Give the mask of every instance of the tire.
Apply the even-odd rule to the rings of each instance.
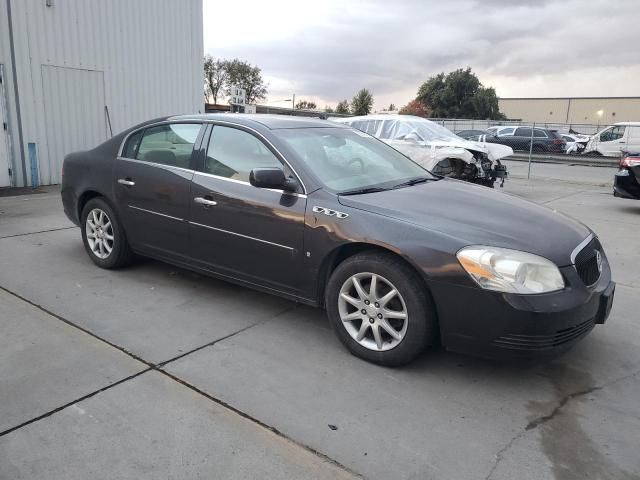
[[[82,210],[81,219],[81,232],[84,245],[87,252],[92,261],[101,268],[112,269],[123,267],[131,262],[133,254],[128,243],[124,229],[115,212],[103,198],[96,197],[89,200]]]
[[[386,366],[398,366],[408,363],[425,350],[432,343],[436,326],[436,314],[431,298],[418,274],[401,260],[390,254],[374,252],[363,252],[350,257],[338,265],[329,279],[326,290],[325,303],[329,320],[338,337],[351,353],[367,361]],[[374,301],[378,299],[384,301],[385,295],[390,292],[393,287],[399,294],[392,297],[386,305]],[[354,279],[355,277],[366,295],[365,300],[358,296]],[[375,296],[371,295],[371,279],[376,276]],[[396,339],[389,333],[388,326],[396,331]],[[395,318],[404,311],[405,319]],[[346,294],[351,299],[346,302],[342,294]],[[343,321],[343,317],[358,317]],[[364,337],[357,339],[364,329]],[[376,328],[379,336],[374,335]],[[353,300],[360,303],[354,305]],[[365,306],[365,301],[371,302]]]

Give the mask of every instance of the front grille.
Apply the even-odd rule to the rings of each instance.
[[[508,349],[517,350],[542,350],[551,349],[573,341],[589,332],[595,325],[593,318],[577,325],[559,330],[550,335],[530,335],[514,334],[502,336],[492,342],[497,346]]]
[[[600,276],[600,269],[598,265],[598,255],[601,255],[602,250],[598,239],[595,237],[576,255],[574,264],[577,272],[582,281],[588,286],[590,286],[596,283]]]

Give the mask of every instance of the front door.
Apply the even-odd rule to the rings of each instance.
[[[225,275],[294,295],[299,289],[302,258],[304,218],[306,195],[253,187],[248,181],[251,169],[261,167],[282,167],[288,175],[292,174],[274,151],[255,135],[249,131],[229,126],[215,125],[212,129],[201,171],[195,173],[191,193],[191,209],[189,226],[191,243],[191,255],[205,267]]]
[[[190,187],[194,172],[191,166],[193,149],[203,125],[191,123],[174,123],[149,127],[130,136],[121,155],[116,161],[114,187],[120,215],[124,223],[129,242],[135,249],[152,252],[158,256],[186,258],[188,254],[187,219],[190,202]]]
[[[598,144],[597,151],[605,156],[619,156],[623,150],[626,150],[627,140],[627,127],[618,125],[619,126],[613,126],[605,130],[597,137]]]

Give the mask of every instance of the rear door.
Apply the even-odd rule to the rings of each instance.
[[[188,257],[187,219],[190,202],[190,189],[193,176],[192,157],[194,146],[201,137],[202,124],[198,123],[168,123],[148,127],[129,136],[121,155],[116,161],[114,187],[119,210],[129,241],[135,248],[168,257]]]
[[[223,125],[213,125],[209,138],[203,163],[194,176],[190,200],[191,204],[189,225],[192,256],[204,267],[222,274],[295,295],[299,290],[302,259],[304,220],[307,196],[302,193],[293,193],[253,187],[249,182],[249,173],[255,167],[280,167],[291,177],[293,173],[277,152],[257,134],[239,126]]]
[[[514,136],[509,136],[501,137],[501,143],[510,146],[515,150],[528,151],[530,148],[532,133],[532,128],[528,127],[517,127],[513,135]]]

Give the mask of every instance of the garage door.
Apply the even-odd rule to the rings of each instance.
[[[6,97],[4,77],[4,70],[3,65],[0,64],[0,187],[10,186],[11,180],[9,173],[10,165],[10,144],[8,134],[8,124],[6,102],[7,97]]]
[[[46,157],[40,151],[40,183],[45,184],[55,184],[61,182],[61,172],[64,156],[71,152],[93,148],[107,139],[105,108],[104,75],[102,71],[79,69],[42,65],[42,73],[46,138]]]

